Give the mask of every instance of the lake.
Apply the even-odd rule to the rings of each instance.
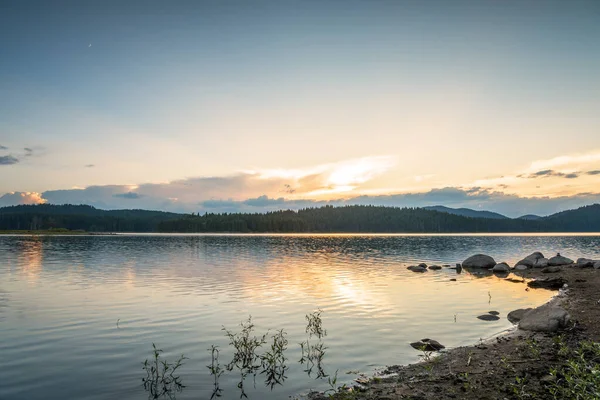
[[[557,252],[575,259],[579,257],[600,258],[600,236],[554,235],[225,235],[131,235],[55,237],[0,236],[0,379],[0,399],[148,399],[142,384],[142,362],[151,356],[152,342],[164,350],[163,356],[171,362],[182,354],[189,358],[179,370],[184,388],[177,399],[210,399],[213,380],[206,366],[210,364],[210,345],[219,345],[222,365],[233,356],[221,327],[233,330],[251,315],[257,334],[284,328],[288,335],[288,378],[284,385],[266,389],[263,375],[257,376],[255,389],[250,378],[245,385],[250,399],[281,399],[306,393],[310,389],[328,389],[327,380],[308,376],[297,361],[302,358],[299,343],[307,339],[305,315],[320,308],[326,331],[324,369],[331,374],[338,370],[338,383],[351,382],[360,372],[369,374],[386,365],[418,362],[419,354],[408,343],[429,336],[450,347],[471,344],[511,328],[505,316],[512,309],[541,305],[554,293],[542,290],[525,291],[525,285],[498,278],[445,269],[418,274],[407,270],[406,266],[421,262],[453,265],[480,251],[512,264],[535,250],[550,256]],[[237,375],[232,372],[220,377],[224,399],[238,399]],[[500,312],[500,321],[482,322],[475,317],[494,309]]]

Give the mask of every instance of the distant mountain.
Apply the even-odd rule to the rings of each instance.
[[[0,208],[0,230],[43,230],[53,228],[62,228],[95,232],[239,232],[243,233],[278,232],[286,233],[307,232],[334,233],[338,232],[357,233],[444,233],[547,232],[600,232],[600,203],[573,210],[565,211],[533,220],[521,218],[507,218],[495,213],[486,213],[497,217],[469,217],[448,212],[429,209],[374,206],[356,206],[308,208],[296,211],[287,210],[264,213],[180,214],[158,211],[136,210],[101,210],[90,206],[76,205],[29,205]]]
[[[538,220],[543,218],[537,215],[532,214],[528,214],[519,217],[516,219],[527,220]]]
[[[475,218],[503,219],[508,219],[508,217],[498,213],[487,211],[479,211],[471,209],[465,208],[460,208],[456,209],[438,205],[436,206],[431,206],[423,207],[424,209],[447,213],[466,217]]]

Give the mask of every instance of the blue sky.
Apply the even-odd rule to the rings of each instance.
[[[258,211],[315,204],[361,202],[412,206],[438,204],[487,208],[513,215],[528,212],[546,213],[599,200],[600,153],[600,3],[596,1],[242,1],[114,2],[108,1],[36,2],[4,1],[0,3],[0,175],[0,205],[39,202],[82,202],[108,208],[154,208],[178,211],[198,211],[218,209]],[[436,197],[441,190],[456,197]]]

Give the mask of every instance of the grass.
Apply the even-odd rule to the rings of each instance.
[[[163,350],[157,348],[153,342],[153,356],[150,360],[146,359],[142,368],[146,373],[146,377],[142,379],[143,385],[148,394],[150,399],[157,399],[163,397],[167,397],[171,399],[175,399],[175,393],[180,392],[185,387],[181,382],[180,376],[176,375],[177,371],[183,364],[187,358],[182,355],[175,363],[170,363],[166,360],[162,358],[161,354]]]

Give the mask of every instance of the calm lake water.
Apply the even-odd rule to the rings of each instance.
[[[210,362],[209,347],[213,344],[221,346],[221,360],[226,363],[232,354],[221,328],[233,329],[251,314],[258,332],[283,328],[288,332],[290,368],[285,385],[270,390],[262,386],[263,376],[257,377],[256,389],[248,389],[249,399],[283,399],[315,389],[327,389],[327,382],[308,377],[297,362],[301,356],[299,342],[306,340],[304,315],[321,307],[328,349],[324,359],[326,372],[333,373],[338,369],[340,382],[350,382],[358,372],[369,373],[385,365],[416,362],[419,354],[407,344],[424,337],[435,338],[449,347],[471,344],[510,327],[505,314],[518,307],[536,306],[546,301],[553,292],[536,290],[525,291],[525,285],[509,282],[494,276],[480,276],[448,269],[418,274],[406,270],[406,266],[420,262],[452,265],[479,251],[511,264],[535,250],[550,256],[558,251],[572,258],[583,256],[600,259],[600,236],[432,236],[276,235],[254,236],[232,235],[120,235],[116,236],[0,237],[0,399],[146,399],[148,395],[142,387],[142,362],[150,356],[153,342],[165,351],[165,358],[173,360],[183,353],[189,359],[180,370],[185,389],[176,395],[178,399],[209,399],[213,384],[207,366]],[[231,374],[220,377],[225,400],[239,398],[235,376]],[[482,322],[475,317],[490,310],[500,311],[502,319],[495,322]]]

